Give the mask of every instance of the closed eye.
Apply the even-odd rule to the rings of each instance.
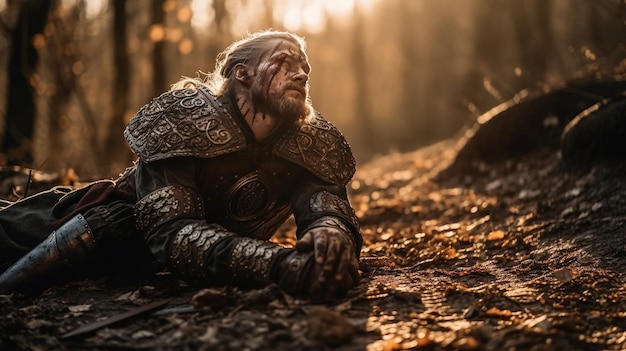
[[[301,60],[299,56],[297,58],[293,56],[286,56],[283,60],[282,64],[285,69],[289,71],[294,72],[302,68],[305,74],[309,74],[311,69],[309,64],[304,60]]]

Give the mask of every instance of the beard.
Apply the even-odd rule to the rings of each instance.
[[[302,117],[307,115],[309,109],[307,105],[304,100],[299,99],[287,96],[282,97],[274,100],[269,100],[272,106],[275,114],[280,118],[289,121],[294,121]]]
[[[273,96],[260,89],[254,89],[254,86],[252,90],[252,101],[255,107],[261,111],[266,112],[284,121],[295,121],[302,117],[307,116],[310,112],[310,108],[307,102],[306,96],[301,98],[293,97],[283,93],[279,96]]]

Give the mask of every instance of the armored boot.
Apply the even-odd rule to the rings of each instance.
[[[31,294],[39,293],[49,286],[73,279],[83,278],[110,273],[116,270],[133,271],[143,268],[142,264],[149,261],[149,252],[135,228],[133,205],[120,200],[107,204],[94,207],[74,216],[51,234],[42,242],[0,275],[0,294],[15,291]]]
[[[42,242],[10,267],[0,275],[0,293],[9,293],[14,291],[33,292],[56,280],[61,268],[74,264],[86,261],[96,247],[96,241],[89,224],[82,214],[78,214],[54,231]]]

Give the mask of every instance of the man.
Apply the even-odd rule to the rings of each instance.
[[[310,69],[303,39],[291,33],[268,31],[254,34],[231,45],[219,56],[215,71],[202,79],[183,79],[167,92],[147,104],[133,117],[124,133],[132,150],[138,154],[139,160],[114,182],[98,182],[65,195],[57,189],[15,203],[0,212],[0,226],[5,231],[0,239],[13,255],[31,244],[44,228],[54,232],[0,276],[0,291],[16,290],[50,274],[57,262],[72,261],[76,265],[103,252],[110,254],[134,245],[126,244],[138,236],[143,238],[152,255],[167,268],[190,282],[202,285],[231,284],[249,289],[275,283],[288,292],[316,297],[340,297],[359,282],[358,259],[362,242],[356,218],[347,198],[345,186],[354,173],[355,162],[347,143],[339,131],[312,109],[308,81]],[[292,213],[298,226],[296,248],[285,248],[267,241]],[[15,216],[30,223],[46,223],[39,226],[15,224]]]

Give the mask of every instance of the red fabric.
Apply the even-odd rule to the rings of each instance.
[[[65,223],[65,222],[79,213],[84,213],[85,211],[94,207],[110,203],[121,200],[128,202],[133,202],[130,198],[115,187],[115,183],[108,181],[101,181],[93,184],[85,194],[78,202],[73,210],[61,218],[54,222],[54,227],[56,228]]]

